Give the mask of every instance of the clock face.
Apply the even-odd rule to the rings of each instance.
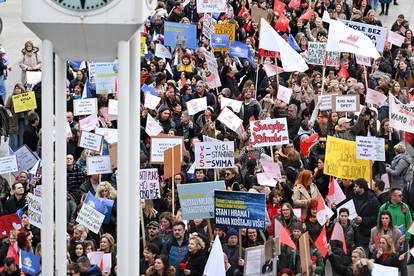
[[[66,9],[72,10],[73,11],[77,11],[84,12],[96,10],[102,8],[106,6],[114,0],[52,0],[53,2]]]

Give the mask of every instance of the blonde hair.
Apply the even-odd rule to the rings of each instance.
[[[101,193],[106,190],[107,190],[109,194],[108,197],[110,199],[114,199],[117,197],[117,193],[113,186],[107,181],[104,181],[100,182],[96,190],[96,192],[95,197],[100,198],[102,198]]]
[[[383,239],[385,240],[387,244],[387,248],[385,253],[389,254],[392,253],[396,253],[396,252],[392,238],[390,235],[384,235],[380,237],[380,240]]]
[[[101,241],[104,237],[105,238],[108,240],[109,246],[110,251],[113,252],[115,248],[115,240],[111,234],[107,233],[106,233],[102,235],[100,239]],[[97,250],[99,251],[102,249]]]
[[[192,236],[189,240],[189,241],[193,241],[192,240],[197,244],[199,245],[200,249],[204,249],[205,247],[205,243],[200,237],[196,236]]]
[[[398,143],[398,144],[394,146],[394,150],[395,150],[397,154],[402,153],[406,152],[406,146],[402,143]]]

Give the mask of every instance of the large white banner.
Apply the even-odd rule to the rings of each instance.
[[[388,29],[380,26],[370,25],[372,24],[366,24],[358,22],[344,20],[341,22],[343,22],[348,26],[363,33],[372,40],[376,48],[379,52],[383,52],[385,43],[388,33]]]
[[[392,127],[398,130],[414,133],[414,106],[410,105],[403,104],[396,98],[391,94],[389,94],[390,119],[390,123]]]
[[[211,13],[222,12],[226,12],[227,10],[226,0],[197,0],[197,13]]]
[[[200,168],[205,169],[225,168],[234,167],[234,141],[225,141],[223,142],[200,142],[195,144],[195,167],[196,169]]]

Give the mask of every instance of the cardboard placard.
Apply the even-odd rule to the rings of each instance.
[[[109,153],[112,169],[118,168],[117,167],[117,160],[118,156],[117,147],[117,143],[114,143],[109,145]]]
[[[95,130],[95,134],[101,135],[105,137],[103,138],[110,144],[112,144],[118,142],[118,129],[108,128],[96,128]]]
[[[16,155],[8,155],[10,156],[5,156],[0,158],[0,174],[12,173],[18,171],[18,167]]]
[[[332,111],[335,112],[359,112],[360,108],[360,99],[359,95],[334,95],[336,96],[332,96]]]
[[[87,169],[87,175],[92,175],[107,174],[112,173],[112,168],[111,163],[110,156],[105,155],[103,156],[95,156],[87,157],[86,163]]]
[[[102,142],[104,138],[102,135],[96,134],[91,132],[83,131],[82,130],[81,135],[81,136],[79,140],[78,146],[87,149],[89,149],[96,152],[100,152],[102,147]]]
[[[77,99],[73,100],[73,104],[74,116],[84,116],[92,114],[97,113],[98,109],[97,98],[87,98],[83,99]]]
[[[14,176],[21,174],[19,173],[25,170],[28,171],[37,163],[38,159],[38,158],[26,145],[22,145],[18,150],[15,151],[16,160],[17,158],[18,171],[13,173]]]
[[[36,98],[34,92],[33,91],[14,95],[12,96],[13,108],[15,113],[18,113],[35,109],[37,108]]]
[[[183,137],[171,136],[167,136],[169,137],[151,137],[150,161],[150,163],[156,164],[160,164],[164,163],[164,151],[167,149],[179,144],[181,149],[181,152],[183,151],[183,145],[184,141]],[[184,160],[180,159],[181,164]],[[182,154],[181,153],[181,159],[182,158]]]
[[[215,25],[214,32],[215,34],[228,35],[229,35],[229,44],[233,43],[235,40],[236,29],[236,25],[232,23],[218,23]],[[226,52],[230,49],[228,48],[214,48],[214,51],[224,51]]]
[[[310,270],[311,272],[312,265],[312,261],[310,253],[309,235],[307,231],[301,235],[301,236],[299,240],[300,262],[301,260],[301,270],[303,275],[311,275]]]
[[[176,145],[170,148],[169,148],[164,151],[164,178],[167,179],[173,177],[181,171],[181,167],[182,161],[181,163],[182,157],[181,145]]]
[[[256,6],[252,6],[251,10],[252,20],[254,22],[259,23],[261,19],[262,18],[266,19],[267,18],[268,12],[265,10]]]
[[[245,259],[244,276],[252,276],[261,275],[264,257],[265,252],[264,245],[259,245],[261,246],[257,246],[246,248],[245,253]]]

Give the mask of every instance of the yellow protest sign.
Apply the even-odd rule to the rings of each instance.
[[[23,93],[12,96],[12,99],[14,108],[14,112],[17,113],[35,109],[37,108],[36,100],[35,95],[33,91],[25,93]]]
[[[236,29],[236,25],[233,23],[219,23],[215,25],[214,33],[216,34],[225,35],[229,35],[229,44],[233,43],[235,40]],[[215,53],[216,52],[221,51],[227,51],[230,49],[228,48],[214,48]]]
[[[371,169],[370,160],[356,159],[356,144],[354,141],[350,141],[330,136],[329,135],[327,139],[326,150],[324,168],[324,174],[334,176],[340,178],[346,179],[350,179],[354,180],[358,178],[363,178],[370,182],[371,178]]]
[[[140,39],[140,54],[141,56],[145,56],[147,53],[146,41],[146,37],[145,36],[141,36]]]

